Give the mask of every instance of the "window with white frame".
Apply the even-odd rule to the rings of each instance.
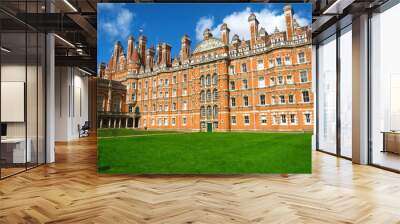
[[[186,96],[187,94],[187,90],[188,89],[184,88],[183,87],[182,96]]]
[[[281,104],[285,104],[285,97],[286,96],[282,95],[280,97],[279,95],[280,103]]]
[[[186,126],[186,116],[183,116],[182,119],[182,125],[185,126]]]
[[[271,100],[271,104],[274,105],[276,104],[276,97],[274,96],[272,96]]]
[[[260,105],[265,105],[266,104],[265,99],[265,95],[260,95],[259,97],[260,101]]]
[[[281,66],[282,65],[282,61],[281,57],[277,57],[279,58],[276,58],[276,64],[277,66]]]
[[[307,72],[305,71],[300,71],[300,79],[302,83],[303,83],[308,81]]]
[[[214,89],[213,92],[213,100],[216,101],[218,100],[218,93],[217,89]]]
[[[284,84],[283,77],[284,76],[278,76],[278,85],[283,85]]]
[[[205,108],[203,105],[200,109],[200,112],[201,118],[205,118],[206,114]]]
[[[296,124],[297,123],[296,116],[295,114],[290,114],[290,123],[292,124]]]
[[[229,74],[231,75],[235,74],[235,70],[234,65],[230,65],[229,68]]]
[[[163,84],[163,79],[160,79],[159,82],[159,86],[162,86]]]
[[[300,52],[299,54],[298,52],[298,62],[301,63],[305,63],[306,62],[305,59],[305,53],[304,52]]]
[[[241,66],[241,72],[247,72],[247,64],[246,63],[242,63]]]
[[[264,60],[263,59],[259,59],[257,62],[257,70],[263,70],[264,68]]]
[[[155,124],[155,119],[153,117],[151,120],[151,125],[154,126]]]
[[[203,74],[200,78],[201,86],[205,86],[205,78]]]
[[[172,97],[176,97],[177,90],[175,89],[173,89],[172,92]]]
[[[158,126],[162,126],[162,122],[163,122],[161,118],[158,118],[157,120]]]
[[[132,88],[135,89],[136,89],[136,83],[134,83],[136,82],[132,83]]]
[[[274,86],[275,84],[275,77],[271,77],[270,80],[270,86]]]
[[[237,116],[233,115],[231,117],[231,123],[232,125],[236,125],[237,121],[236,123],[236,117]]]
[[[209,75],[207,75],[206,78],[207,85],[211,85],[211,76]]]
[[[288,103],[292,103],[290,104],[294,103],[294,95],[290,94],[289,96],[288,94]]]
[[[309,92],[307,91],[302,91],[303,101],[305,103],[311,102],[310,101]]]
[[[169,96],[169,92],[167,90],[164,94],[165,98],[168,98]]]
[[[187,82],[187,74],[184,74],[183,77],[183,82]]]
[[[269,59],[269,66],[270,68],[274,67],[274,64],[273,59]]]
[[[169,85],[169,79],[165,79],[165,86]]]
[[[304,116],[304,123],[308,125],[311,124],[311,114],[309,113],[305,113]]]
[[[173,103],[172,106],[172,111],[176,111],[176,103]]]
[[[287,84],[293,84],[293,80],[292,75],[287,75],[286,80],[287,80]]]
[[[176,84],[177,82],[177,77],[175,76],[173,76],[172,81],[173,84]]]
[[[260,118],[261,125],[266,125],[267,123],[267,116],[265,115],[261,115]]]
[[[213,85],[217,85],[218,83],[218,75],[217,74],[213,74],[212,81],[213,79]]]
[[[281,124],[287,124],[287,119],[286,114],[281,114]]]
[[[248,80],[244,79],[242,81],[242,89],[248,89]]]
[[[235,107],[236,105],[236,99],[237,98],[233,97],[231,99],[231,107]]]
[[[206,95],[204,90],[202,90],[200,94],[200,98],[201,102],[204,102],[206,98]]]
[[[265,78],[262,76],[261,75],[258,79],[258,87],[260,88],[264,88],[265,86]]]
[[[168,118],[164,118],[164,125],[167,126],[168,126]]]
[[[185,100],[183,103],[183,110],[187,110],[187,102]]]
[[[278,115],[273,115],[272,118],[272,124],[274,125],[279,124]]]
[[[235,90],[235,81],[230,81],[230,90]]]
[[[174,116],[172,119],[171,117],[171,122],[172,126],[175,126],[176,122],[176,118]]]
[[[250,123],[250,119],[249,115],[244,115],[244,125],[249,125]]]
[[[211,101],[211,95],[212,97],[211,93],[211,90],[207,90],[206,99],[207,101]]]
[[[248,105],[249,107],[249,100],[248,96],[244,96],[243,99],[243,106],[247,107]]]
[[[163,92],[161,90],[159,93],[159,97],[162,98],[163,94]]]
[[[285,64],[287,65],[291,65],[291,63],[290,56],[288,55],[286,56],[285,57]]]
[[[168,105],[165,105],[164,107],[164,111],[168,111],[169,108]]]

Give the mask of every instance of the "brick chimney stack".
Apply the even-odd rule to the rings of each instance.
[[[181,61],[187,60],[190,56],[190,49],[191,41],[188,35],[185,34],[182,38],[181,41],[181,50],[180,54],[181,58]]]
[[[220,29],[221,33],[222,40],[227,46],[229,43],[229,34],[230,30],[225,22],[221,27]]]
[[[147,38],[144,36],[142,34],[139,38],[139,45],[138,43],[139,51],[140,61],[143,66],[146,66],[146,48]]]
[[[133,50],[135,46],[134,45],[134,38],[131,34],[128,39],[128,44],[127,59],[128,64],[132,63]]]
[[[165,43],[163,43],[162,46],[162,65],[167,66],[167,67],[171,65],[171,46]]]
[[[147,67],[152,68],[153,68],[154,62],[154,47],[151,47],[147,49],[146,52],[146,61]]]
[[[286,29],[287,39],[288,41],[292,40],[293,35],[294,31],[293,16],[293,11],[291,7],[292,6],[288,4],[284,6],[284,12],[286,24]]]
[[[258,27],[259,23],[254,13],[251,13],[251,14],[248,19],[248,20],[250,27],[250,36],[251,34],[250,41],[250,47],[253,49],[257,39],[258,35]]]
[[[159,43],[158,42],[156,50],[157,62],[157,63],[155,64],[160,65],[162,61],[162,54],[163,56],[162,49],[162,45]]]

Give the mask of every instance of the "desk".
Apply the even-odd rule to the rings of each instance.
[[[5,159],[7,164],[8,163],[18,164],[22,163],[31,162],[31,139],[28,138],[27,141],[28,143],[25,152],[25,138],[7,138],[5,139],[1,139],[1,149],[2,159]]]
[[[381,152],[390,152],[398,154],[400,154],[400,131],[390,131],[388,132],[382,132],[383,134],[383,151]]]

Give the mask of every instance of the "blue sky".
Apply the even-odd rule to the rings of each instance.
[[[140,33],[142,33],[147,37],[147,47],[154,46],[159,42],[164,42],[169,43],[172,47],[171,57],[174,57],[178,55],[180,48],[180,39],[184,34],[188,34],[192,41],[192,50],[201,39],[201,35],[205,28],[210,28],[215,36],[219,37],[219,26],[225,22],[231,30],[230,37],[237,33],[241,39],[248,39],[249,34],[247,17],[252,11],[256,14],[261,26],[265,27],[268,33],[272,33],[276,26],[281,30],[285,29],[284,25],[283,8],[284,4],[272,3],[243,3],[197,4],[193,3],[187,4],[155,4],[147,3],[143,4],[127,3],[98,3],[98,63],[105,62],[107,63],[112,53],[114,43],[119,40],[122,44],[126,54],[128,36],[133,34],[136,42]],[[298,4],[292,4],[295,16],[300,25],[306,25],[311,23],[311,4],[303,3]]]

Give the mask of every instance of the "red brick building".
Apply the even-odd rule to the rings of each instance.
[[[225,23],[220,27],[221,38],[214,38],[209,29],[204,30],[202,41],[191,52],[191,39],[186,35],[182,37],[180,54],[178,58],[171,59],[171,46],[165,43],[158,44],[156,48],[146,48],[146,37],[140,35],[137,47],[132,36],[128,40],[128,47],[126,55],[120,43],[116,42],[112,57],[102,72],[103,78],[122,82],[127,88],[126,99],[121,103],[122,111],[128,113],[133,118],[132,127],[154,129],[205,130],[224,131],[313,131],[313,104],[311,64],[311,30],[309,26],[300,27],[293,17],[293,12],[290,5],[286,5],[284,9],[286,25],[286,32],[276,29],[274,33],[269,34],[261,27],[255,15],[251,14],[248,19],[250,36],[250,40],[240,40],[237,34],[230,38],[229,27]]]

